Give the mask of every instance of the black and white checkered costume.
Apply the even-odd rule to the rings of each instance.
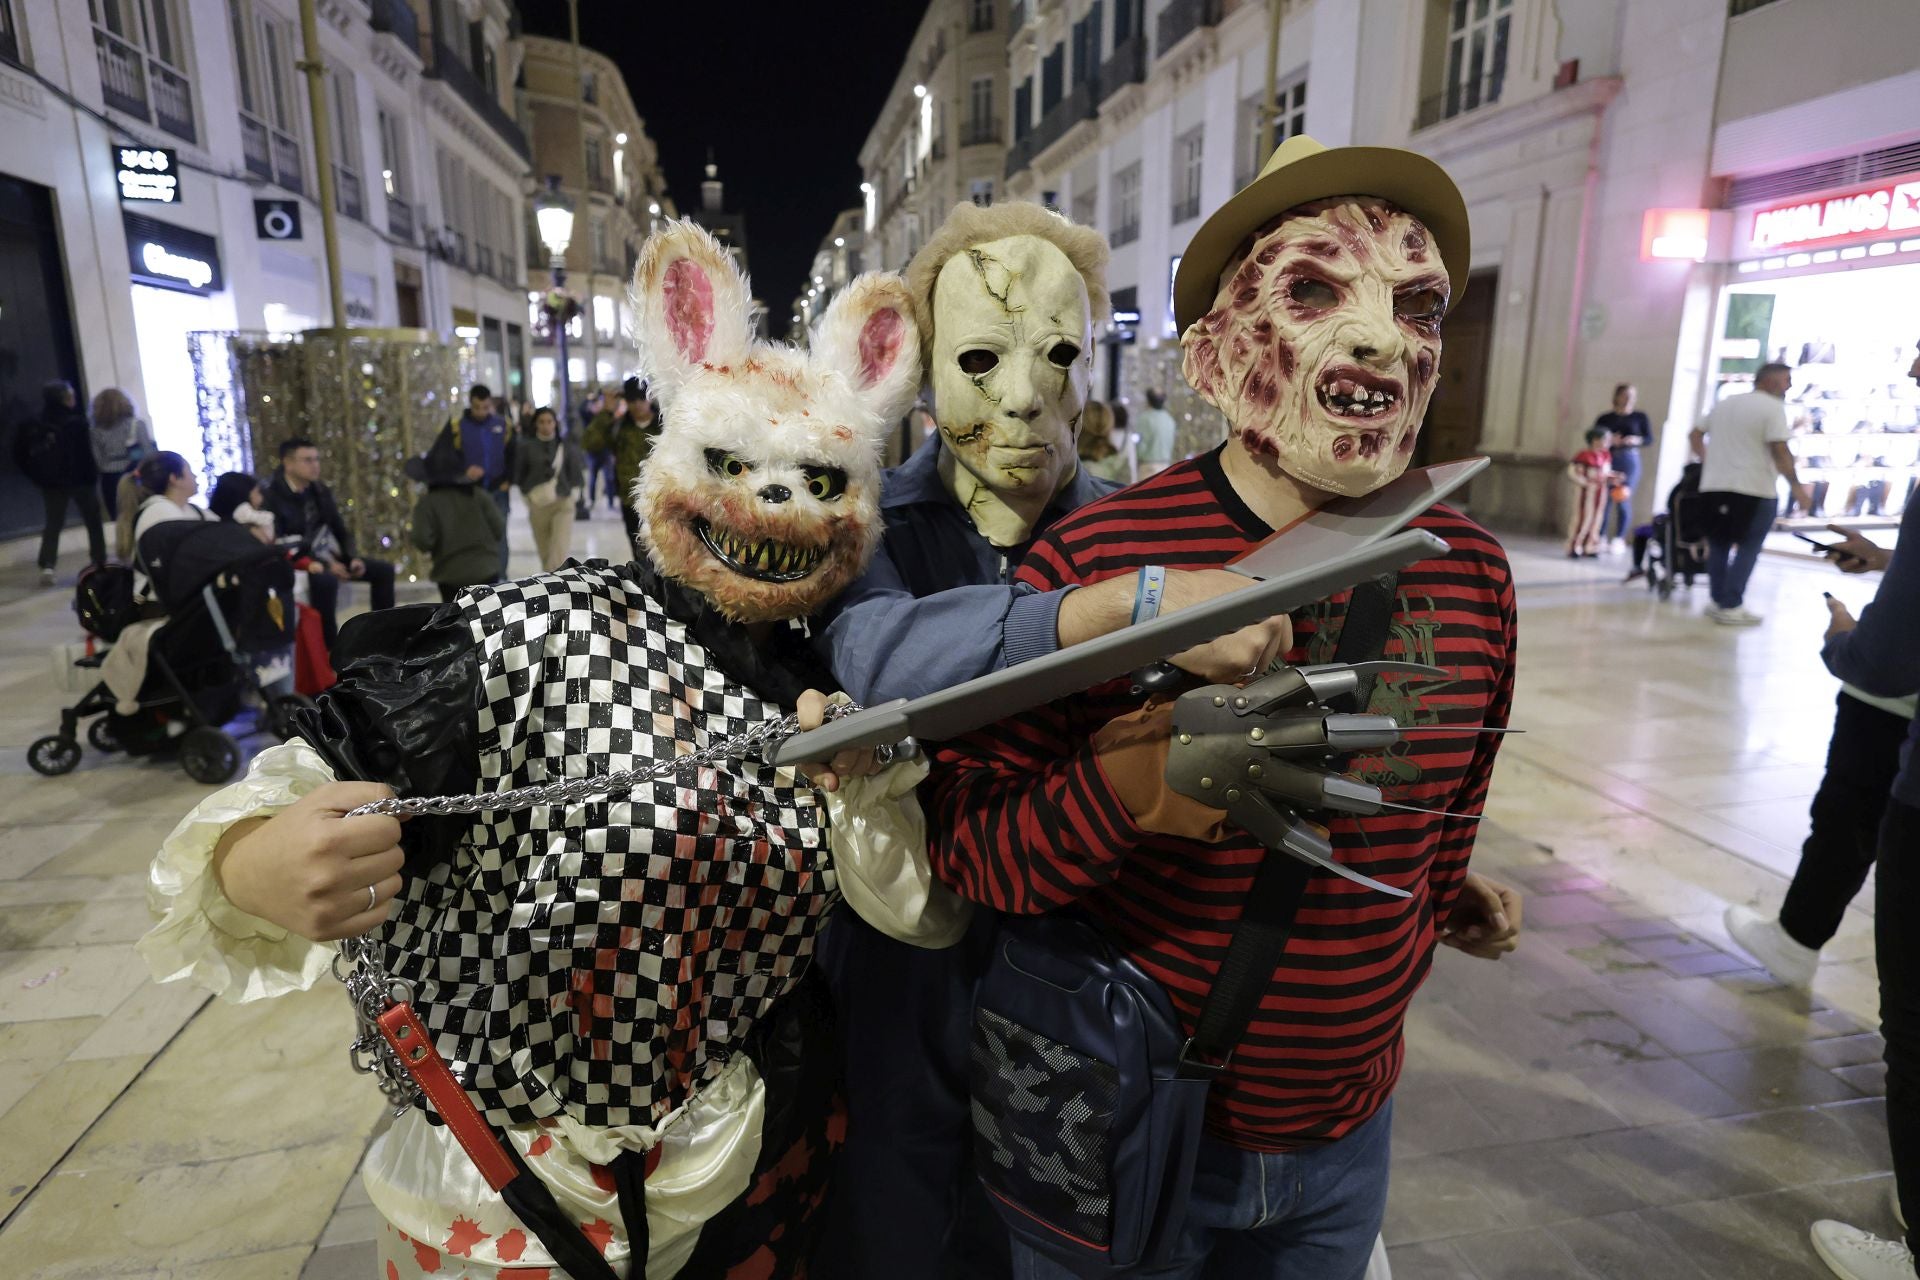
[[[757,761],[691,771],[618,800],[483,815],[465,832],[455,857],[409,878],[379,939],[386,971],[415,985],[414,1004],[452,1069],[491,1124],[503,1127],[561,1113],[593,1127],[655,1124],[716,1074],[753,1025],[806,971],[819,925],[835,894],[823,807],[814,791]],[[468,589],[455,600],[478,645],[478,792],[602,774],[688,751],[782,713],[728,673],[634,568],[595,562],[516,582]]]

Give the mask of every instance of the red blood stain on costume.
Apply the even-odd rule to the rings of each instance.
[[[526,1233],[516,1228],[502,1234],[495,1242],[495,1253],[500,1260],[508,1262],[516,1261],[523,1256],[527,1241]]]
[[[441,1258],[438,1251],[418,1241],[409,1241],[413,1247],[416,1265],[424,1274],[435,1274],[440,1270]]]
[[[453,1219],[449,1236],[441,1248],[447,1254],[471,1257],[475,1247],[491,1237],[488,1233],[481,1230],[478,1223],[463,1217]]]
[[[500,1280],[552,1280],[552,1273],[550,1269],[545,1267],[531,1267],[529,1268],[510,1268],[503,1270],[500,1274]]]
[[[689,361],[702,361],[715,323],[714,304],[711,282],[697,264],[687,259],[678,259],[667,266],[663,282],[663,289],[667,325],[675,345]]]
[[[791,1146],[779,1161],[763,1171],[748,1195],[747,1204],[760,1204],[772,1196],[782,1182],[801,1180],[814,1160],[815,1152],[811,1141],[804,1138]]]
[[[529,1145],[528,1152],[529,1157],[538,1157],[546,1154],[553,1146],[552,1140],[548,1135],[542,1134]]]
[[[595,1185],[603,1192],[609,1194],[617,1194],[617,1185],[610,1169],[604,1165],[590,1163],[589,1168],[590,1175]]]
[[[593,1246],[604,1256],[609,1246],[613,1233],[613,1226],[604,1219],[596,1218],[593,1222],[582,1224],[581,1230]]]
[[[387,1280],[400,1280],[396,1266],[392,1261],[388,1261],[385,1265],[386,1276]]]

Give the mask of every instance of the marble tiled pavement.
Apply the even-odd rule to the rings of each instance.
[[[1808,1000],[1773,985],[1727,944],[1718,916],[1729,901],[1777,904],[1798,849],[1830,726],[1833,685],[1817,664],[1823,588],[1860,604],[1872,586],[1779,556],[1764,561],[1749,604],[1772,616],[1751,631],[1717,629],[1698,617],[1705,590],[1665,605],[1618,583],[1618,561],[1569,563],[1546,544],[1515,545],[1522,629],[1516,736],[1505,745],[1475,866],[1525,888],[1527,936],[1519,953],[1495,965],[1443,950],[1410,1018],[1408,1064],[1396,1110],[1394,1182],[1385,1234],[1398,1280],[1592,1277],[1823,1276],[1804,1229],[1818,1215],[1891,1229],[1868,890],[1849,914]],[[129,944],[146,928],[143,871],[159,836],[204,791],[173,766],[89,754],[75,775],[48,781],[27,771],[23,748],[57,721],[45,651],[74,634],[65,590],[33,589],[30,544],[0,544],[0,1253],[9,1277],[370,1278],[373,1217],[351,1174],[381,1110],[376,1092],[346,1068],[347,1009],[334,990],[238,1008],[149,982]],[[577,530],[578,552],[608,554],[620,526],[603,518]],[[514,520],[516,571],[532,567],[525,523]]]

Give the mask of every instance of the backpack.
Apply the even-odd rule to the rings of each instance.
[[[124,565],[90,565],[81,572],[76,584],[73,608],[82,627],[91,635],[108,643],[116,641],[126,626],[139,618],[139,608],[136,600],[134,570]]]

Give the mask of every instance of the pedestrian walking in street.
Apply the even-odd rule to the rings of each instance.
[[[1651,441],[1651,430],[1647,415],[1636,409],[1637,389],[1631,384],[1622,383],[1614,389],[1612,410],[1597,417],[1594,425],[1606,428],[1611,434],[1611,463],[1616,479],[1613,485],[1603,534],[1612,550],[1619,551],[1630,524],[1632,497],[1641,473],[1641,449]]]
[[[1574,487],[1574,495],[1569,515],[1567,554],[1571,558],[1596,557],[1599,553],[1614,475],[1611,469],[1611,432],[1603,427],[1595,426],[1585,431],[1586,448],[1572,456],[1566,472]]]
[[[584,485],[584,464],[577,445],[560,434],[557,414],[544,406],[533,413],[529,431],[519,439],[515,453],[513,481],[526,501],[542,571],[552,572],[569,559],[573,526],[576,515],[573,501]]]
[[[1173,456],[1176,425],[1171,413],[1165,409],[1165,393],[1158,389],[1148,389],[1145,394],[1149,407],[1140,414],[1135,431],[1137,438],[1136,458],[1138,478],[1145,479],[1170,466]]]
[[[104,564],[107,558],[99,495],[96,489],[98,469],[95,463],[86,413],[80,411],[74,387],[63,379],[45,383],[40,416],[21,425],[14,441],[15,466],[42,492],[44,521],[37,561],[43,586],[54,585],[59,540],[65,525],[69,504],[77,508],[87,528],[91,563]]]
[[[297,556],[309,560],[308,580],[310,605],[320,614],[329,650],[337,637],[337,608],[340,585],[349,581],[365,581],[370,589],[371,608],[378,610],[394,607],[394,569],[391,561],[358,555],[353,539],[329,487],[321,480],[322,456],[312,440],[296,437],[279,445],[280,466],[266,487],[265,496],[280,536],[297,538]]]
[[[510,511],[512,433],[508,423],[496,410],[491,389],[486,384],[475,384],[470,388],[467,409],[448,424],[452,440],[466,461],[466,475],[492,497],[504,519]],[[502,540],[496,577],[504,579],[507,568],[507,544]]]
[[[1126,470],[1127,457],[1114,443],[1112,429],[1112,412],[1104,402],[1089,401],[1082,411],[1077,446],[1082,468],[1098,478],[1122,484],[1131,482]]]
[[[505,518],[490,494],[468,475],[464,455],[443,435],[425,457],[410,458],[406,464],[407,478],[426,486],[413,511],[410,534],[413,546],[433,557],[429,576],[439,589],[442,603],[451,602],[462,588],[501,580],[496,571],[506,532]],[[556,503],[568,517],[572,513],[565,503]],[[553,419],[550,411],[542,411],[549,422]]]
[[[640,520],[633,503],[633,491],[642,465],[650,453],[660,433],[661,423],[658,406],[650,399],[638,378],[628,378],[614,407],[601,410],[582,439],[587,453],[604,452],[613,458],[613,482],[630,543],[638,540]]]
[[[1763,618],[1744,607],[1744,592],[1779,508],[1777,478],[1784,477],[1802,510],[1811,510],[1811,494],[1797,476],[1783,399],[1793,380],[1789,367],[1771,362],[1758,369],[1753,390],[1723,399],[1689,438],[1694,455],[1703,459],[1701,495],[1708,513],[1708,572],[1712,602],[1705,615],[1720,625],[1756,626]]]
[[[118,490],[121,478],[157,449],[150,425],[138,415],[129,396],[119,388],[106,388],[94,397],[91,408],[90,440],[94,462],[99,472],[99,488],[107,519],[118,519]]]

